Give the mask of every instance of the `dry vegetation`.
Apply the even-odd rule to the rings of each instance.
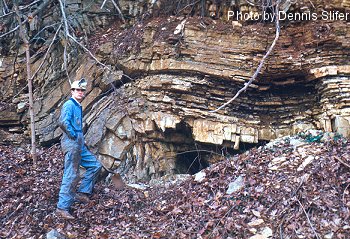
[[[344,139],[328,139],[326,143],[309,142],[297,137],[298,145],[288,138],[278,141],[270,147],[261,147],[212,166],[204,170],[206,175],[201,182],[191,179],[170,187],[157,187],[140,190],[127,187],[119,191],[110,184],[100,181],[90,204],[74,204],[73,214],[78,218],[72,221],[64,221],[54,215],[61,176],[63,171],[63,156],[57,146],[42,150],[38,162],[38,168],[33,171],[31,160],[25,150],[0,145],[0,238],[44,238],[50,230],[55,229],[69,238],[251,238],[267,238],[256,236],[268,235],[271,228],[274,238],[349,238],[350,232],[349,216],[350,198],[350,155],[350,143]],[[244,178],[244,185],[237,191],[231,194],[227,194],[228,185],[239,177]],[[306,140],[311,140],[303,135]]]

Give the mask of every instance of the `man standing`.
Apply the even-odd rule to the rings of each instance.
[[[61,186],[59,194],[59,200],[57,206],[56,214],[66,219],[74,219],[74,218],[69,211],[72,204],[76,201],[86,203],[89,201],[89,195],[91,195],[98,174],[101,168],[101,164],[97,160],[93,154],[89,151],[85,145],[84,141],[82,121],[82,107],[80,103],[83,100],[87,84],[86,80],[83,77],[80,81],[74,81],[71,85],[71,93],[72,97],[63,104],[59,121],[59,125],[64,132],[61,141],[62,150],[65,155],[64,172]],[[86,171],[77,192],[76,189],[80,178],[79,171],[80,166],[83,166],[86,170]]]

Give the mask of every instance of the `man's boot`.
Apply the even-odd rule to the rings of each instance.
[[[55,214],[60,217],[64,219],[71,220],[76,218],[72,215],[66,210],[61,209],[57,208]]]

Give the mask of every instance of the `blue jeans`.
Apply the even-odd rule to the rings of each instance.
[[[97,161],[96,157],[90,152],[84,144],[79,143],[75,142],[75,144],[71,144],[70,150],[66,151],[65,156],[64,172],[61,186],[59,194],[59,199],[57,207],[64,210],[69,210],[74,201],[77,186],[80,179],[80,165],[84,167],[86,171],[82,179],[78,192],[89,194],[91,194],[99,172],[101,168],[101,163]],[[81,135],[81,139],[77,141],[83,142],[83,138]]]

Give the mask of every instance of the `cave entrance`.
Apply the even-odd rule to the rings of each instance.
[[[210,155],[213,154],[212,148],[196,143],[193,138],[191,127],[185,122],[181,121],[181,122],[177,124],[175,129],[166,129],[164,133],[165,139],[167,142],[172,144],[175,155],[174,161],[175,159],[174,172],[176,174],[194,174],[209,166],[210,164]]]
[[[219,162],[228,159],[234,155],[243,153],[251,148],[258,147],[269,142],[267,141],[260,141],[256,144],[253,144],[241,142],[239,150],[234,150],[234,143],[225,141],[223,145],[216,145],[201,143],[194,141],[192,134],[191,127],[185,122],[180,122],[175,129],[166,129],[164,135],[166,141],[174,146],[175,159],[174,172],[176,174],[195,174],[211,165]]]
[[[178,174],[190,174],[192,175],[196,173],[209,166],[209,162],[205,159],[199,151],[188,151],[186,152],[178,153],[176,159],[175,164],[176,170]]]
[[[226,160],[232,157],[233,155],[241,153],[240,150],[233,150],[233,144],[229,146],[225,145],[225,144],[221,146],[201,143],[196,142],[192,144],[188,150],[178,151],[176,158],[175,164],[177,173],[186,174],[194,174],[208,167],[213,164]]]

